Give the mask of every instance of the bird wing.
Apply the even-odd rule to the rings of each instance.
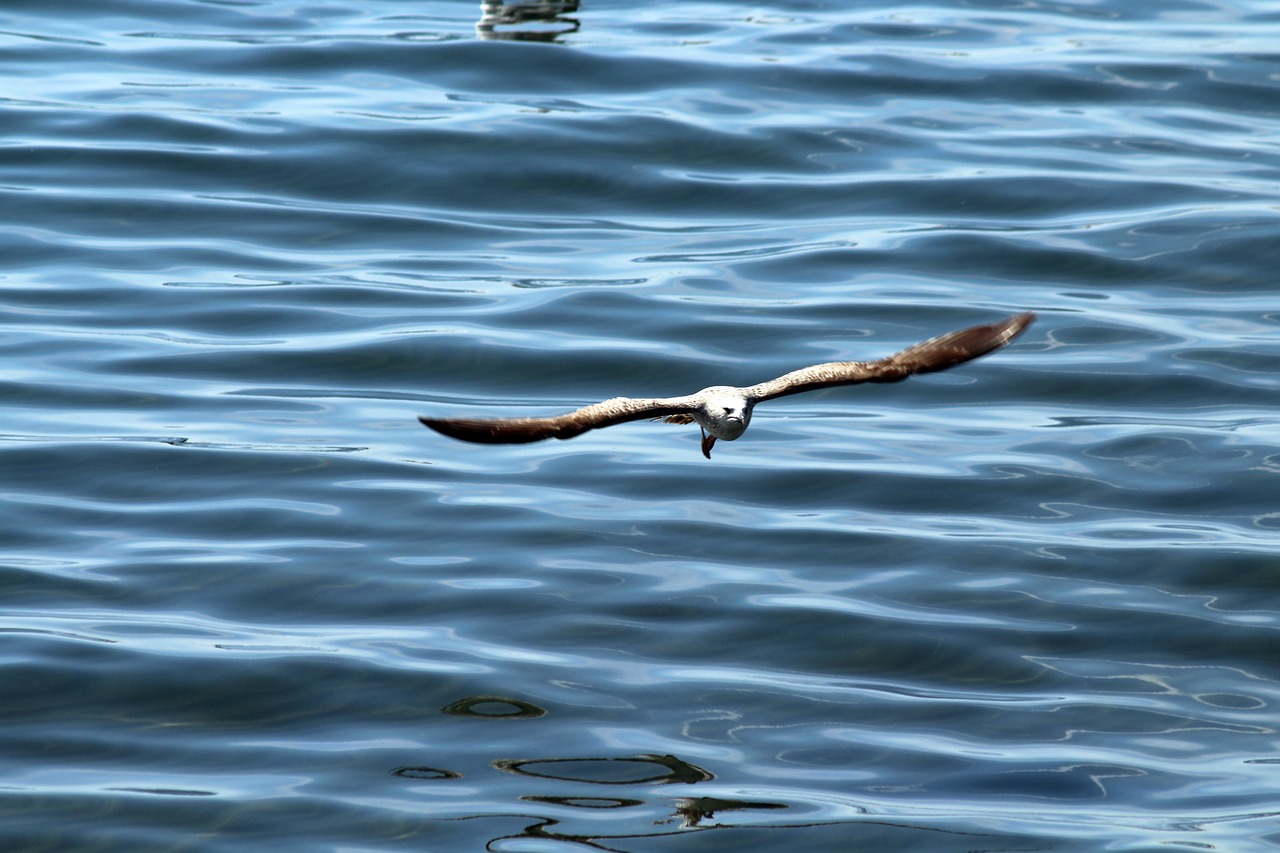
[[[1008,344],[1034,321],[1035,315],[1029,312],[1010,317],[993,324],[975,326],[935,337],[907,348],[893,355],[876,361],[862,362],[830,362],[801,369],[745,389],[746,394],[757,402],[823,388],[867,382],[897,382],[912,375],[940,371],[979,357]]]
[[[485,419],[418,418],[424,425],[447,436],[466,441],[491,444],[536,442],[550,438],[569,439],[590,430],[641,419],[674,418],[688,415],[698,409],[700,402],[696,395],[686,397],[649,399],[618,397],[588,406],[559,416]]]

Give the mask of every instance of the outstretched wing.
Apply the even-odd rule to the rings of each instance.
[[[1035,315],[1029,312],[1007,318],[997,323],[972,327],[942,335],[912,346],[884,359],[867,362],[831,362],[807,367],[745,389],[746,394],[757,402],[823,388],[869,382],[897,382],[912,375],[940,371],[979,357],[1008,344],[1034,321]]]
[[[615,398],[591,405],[560,416],[486,419],[418,418],[424,425],[447,436],[470,442],[494,444],[507,443],[529,443],[551,438],[569,439],[590,430],[641,419],[674,418],[687,415],[698,408],[697,398],[692,397],[653,399]]]

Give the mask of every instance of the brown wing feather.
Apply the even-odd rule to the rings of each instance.
[[[486,419],[418,418],[424,425],[449,437],[476,443],[529,443],[551,438],[568,439],[590,430],[636,420],[681,416],[697,409],[697,403],[691,398],[649,399],[613,398],[560,416]]]
[[[745,389],[749,395],[760,401],[823,388],[867,382],[897,382],[912,375],[940,371],[979,357],[1008,344],[1034,321],[1035,315],[1029,312],[1007,318],[997,323],[972,327],[938,336],[907,348],[896,354],[880,360],[867,362],[836,362],[821,364],[791,372],[775,379]]]

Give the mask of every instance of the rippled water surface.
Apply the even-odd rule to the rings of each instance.
[[[0,847],[7,851],[936,851],[1259,850],[1280,843],[1280,417],[1280,47],[1280,10],[1271,2],[687,2],[590,0],[550,21],[454,2],[15,2],[0,13],[0,217],[0,650]],[[423,429],[415,417],[554,414],[615,395],[681,395],[711,384],[750,384],[817,361],[878,358],[929,336],[1029,309],[1040,318],[1012,347],[957,369],[896,384],[827,390],[762,404],[745,436],[701,458],[697,428],[638,422],[536,445],[472,446]]]

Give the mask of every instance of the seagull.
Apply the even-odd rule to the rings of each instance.
[[[557,416],[477,419],[418,417],[422,424],[441,434],[464,441],[487,444],[530,443],[550,438],[569,439],[591,430],[646,418],[677,424],[698,423],[702,433],[702,454],[709,460],[716,440],[733,441],[745,433],[756,403],[823,388],[864,383],[888,383],[901,381],[912,375],[941,371],[979,357],[1008,344],[1032,323],[1036,316],[1028,311],[988,325],[979,325],[937,336],[876,361],[830,362],[803,368],[748,387],[713,386],[683,397],[643,398],[617,397]]]

